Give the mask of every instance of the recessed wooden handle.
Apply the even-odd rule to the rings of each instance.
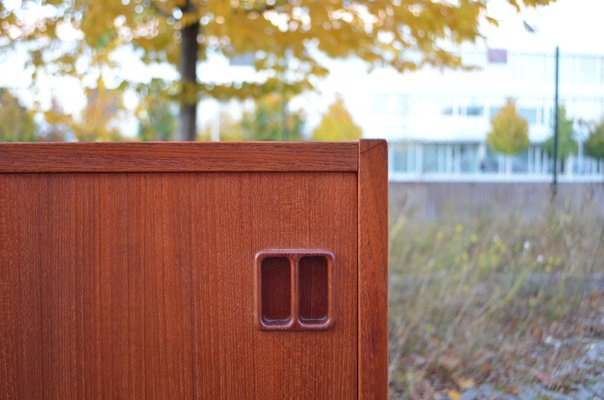
[[[318,255],[316,256],[304,256],[298,259],[298,300],[299,320],[306,324],[323,323],[328,317],[328,300],[329,296],[328,273],[328,262],[325,256]]]
[[[290,321],[292,316],[291,309],[291,267],[289,259],[285,257],[267,257],[262,261],[261,266],[261,316],[263,324],[269,325],[287,325]]]
[[[331,328],[334,323],[334,291],[332,286],[335,257],[331,252],[323,250],[269,250],[256,253],[256,269],[257,273],[256,286],[257,321],[261,330],[323,330]]]

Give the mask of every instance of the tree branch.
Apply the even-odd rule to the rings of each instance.
[[[148,0],[146,3],[148,7],[152,8],[155,12],[162,16],[166,18],[172,17],[172,14],[168,12],[159,6],[152,0]]]

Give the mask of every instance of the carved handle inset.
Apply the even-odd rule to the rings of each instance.
[[[268,250],[256,253],[256,311],[259,328],[265,330],[323,330],[331,328],[334,324],[333,279],[335,257],[331,252],[323,250]]]

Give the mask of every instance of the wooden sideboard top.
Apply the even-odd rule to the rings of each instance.
[[[125,142],[123,143],[0,143],[0,173],[73,172],[267,172],[310,172],[314,171],[333,172],[358,172],[359,142],[318,143],[313,142]]]

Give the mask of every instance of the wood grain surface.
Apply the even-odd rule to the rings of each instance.
[[[383,140],[361,140],[359,144],[358,201],[358,264],[359,268],[358,307],[359,351],[358,398],[363,399],[388,399],[388,321],[387,300],[388,246],[388,227],[387,200],[388,192],[387,143]]]
[[[351,142],[332,143],[252,142],[241,143],[227,142],[197,142],[193,143],[173,142],[139,143],[0,143],[0,173],[57,172],[221,172],[254,171],[261,172],[280,171],[284,172],[291,171],[356,172],[358,168],[357,143]]]
[[[361,143],[360,194],[357,198],[357,172],[261,173],[120,173],[0,174],[0,399],[355,399],[359,387],[366,398],[381,398],[385,384],[381,364],[385,355],[385,307],[371,313],[368,306],[384,307],[384,245],[375,242],[382,238],[386,199],[381,174],[373,185],[368,182],[371,172],[382,165],[385,145]],[[351,162],[347,145],[329,145],[317,153],[312,145],[299,150],[292,165],[287,164],[293,153],[284,144],[253,155],[238,147],[201,146],[208,158],[200,158],[179,145],[22,145],[0,145],[0,171],[125,171],[197,169],[298,170],[356,168],[357,152]],[[318,332],[260,331],[254,321],[254,255],[262,249],[319,248],[332,251],[337,260],[334,270],[334,305],[338,318],[333,329]],[[239,166],[225,165],[224,153],[229,151],[243,152]],[[361,297],[357,299],[357,277],[377,280],[375,284],[362,285]],[[369,231],[357,230],[357,216]],[[357,215],[357,199],[367,210]],[[357,276],[358,260],[365,266]],[[357,231],[361,253],[357,260]],[[361,307],[362,314],[357,322],[357,306]],[[378,226],[369,220],[378,217]]]

